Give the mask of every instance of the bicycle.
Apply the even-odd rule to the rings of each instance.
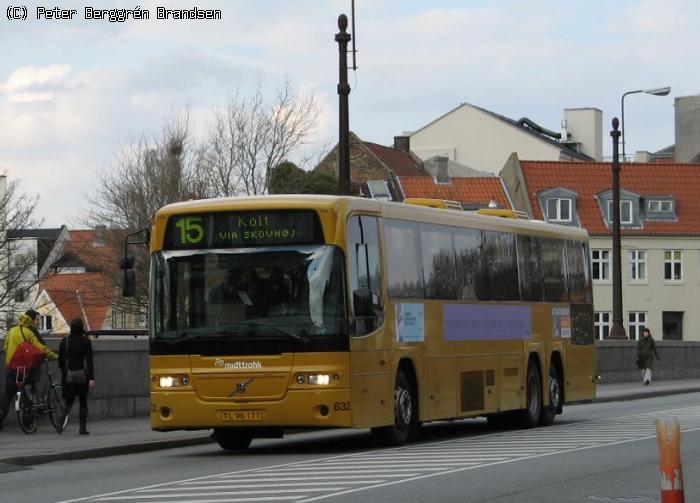
[[[67,422],[67,416],[64,403],[61,397],[61,385],[54,381],[48,360],[44,359],[42,365],[46,367],[47,382],[42,386],[41,379],[37,378],[33,383],[27,382],[28,373],[26,369],[18,370],[16,382],[18,390],[15,401],[15,409],[20,427],[26,434],[31,434],[37,431],[40,418],[48,415],[50,422],[59,434],[65,429]]]

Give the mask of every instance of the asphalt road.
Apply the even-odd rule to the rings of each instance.
[[[421,441],[393,449],[375,448],[367,431],[308,432],[277,440],[257,440],[245,454],[231,454],[220,450],[216,444],[81,461],[61,461],[0,474],[2,502],[127,501],[137,503],[190,502],[207,503],[255,501],[402,502],[587,502],[645,503],[659,501],[660,488],[657,446],[654,421],[658,417],[678,417],[682,430],[682,452],[686,502],[700,500],[700,392],[632,401],[589,404],[568,407],[552,428],[500,431],[489,429],[483,419],[425,425]]]

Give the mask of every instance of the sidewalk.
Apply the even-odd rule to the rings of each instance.
[[[77,434],[77,418],[73,419],[64,433],[58,435],[49,422],[42,422],[37,432],[31,435],[23,434],[14,418],[7,417],[4,430],[0,432],[0,475],[3,471],[3,464],[20,465],[28,466],[61,460],[93,458],[202,444],[213,442],[209,437],[210,432],[205,430],[192,432],[182,431],[163,433],[152,431],[147,417],[130,418],[89,422],[90,435],[82,436]],[[655,381],[649,387],[637,382],[598,385],[596,402],[609,402],[700,391],[700,379],[683,380]]]

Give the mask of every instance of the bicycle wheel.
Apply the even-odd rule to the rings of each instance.
[[[25,433],[30,434],[36,432],[38,425],[38,416],[33,406],[32,396],[25,387],[22,387],[15,400],[15,409],[17,414],[18,422],[21,428]]]
[[[47,397],[47,411],[51,423],[59,434],[65,429],[65,404],[60,395],[59,390],[60,386],[56,385],[49,386]]]

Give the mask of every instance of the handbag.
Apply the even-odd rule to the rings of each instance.
[[[87,378],[86,373],[84,369],[74,370],[67,369],[66,374],[66,382],[73,384],[83,384],[87,382]]]
[[[20,326],[20,331],[24,340],[17,346],[13,355],[7,367],[12,370],[16,370],[20,368],[30,369],[40,364],[44,356],[43,351],[26,340],[23,331],[23,327]]]
[[[82,384],[87,383],[87,375],[85,369],[83,368],[76,370],[70,370],[68,367],[68,335],[65,340],[66,350],[66,382],[72,384]]]

